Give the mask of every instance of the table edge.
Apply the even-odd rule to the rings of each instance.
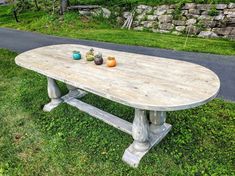
[[[49,77],[67,84],[69,84],[83,90],[94,94],[110,100],[127,106],[134,108],[146,110],[157,111],[173,111],[189,109],[197,107],[207,103],[215,98],[218,94],[219,93],[221,84],[220,85],[220,80],[216,73],[213,71],[205,67],[200,65],[199,66],[203,67],[211,71],[215,76],[218,80],[219,85],[217,90],[214,94],[207,98],[201,101],[195,102],[194,102],[190,104],[175,106],[166,106],[162,107],[158,106],[157,107],[152,105],[144,105],[133,103],[128,103],[128,102],[118,98],[114,97],[107,96],[103,94],[87,88],[82,86],[76,85],[73,83],[67,80],[64,80],[60,78],[55,75],[48,75],[39,70],[30,68],[28,66],[18,62],[17,59],[19,56],[27,52],[41,48],[46,47],[48,46],[44,46],[42,47],[36,48],[22,53],[16,56],[15,59],[15,63],[19,66],[38,73],[47,77]],[[193,63],[189,62],[189,63],[193,64],[195,63]],[[55,46],[53,45],[48,45],[51,46]],[[170,60],[174,60],[176,59],[172,59]],[[181,62],[185,62],[187,61],[183,61]],[[198,65],[199,64],[195,64],[196,65]],[[61,44],[64,45],[66,44]]]

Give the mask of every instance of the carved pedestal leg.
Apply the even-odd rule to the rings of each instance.
[[[151,111],[149,115],[151,123],[150,128],[146,116],[146,111],[136,109],[135,114],[135,116],[132,127],[132,135],[134,139],[134,142],[126,149],[122,158],[126,163],[133,167],[137,167],[139,163],[142,158],[152,147],[160,142],[167,134],[170,130],[172,125],[165,123],[166,113],[164,112],[157,112]]]
[[[57,84],[55,80],[51,78],[48,77],[47,79],[48,81],[48,95],[50,99],[51,97],[51,102],[45,105],[43,109],[43,110],[48,112],[55,108],[56,107],[61,103],[62,103],[61,94],[60,89],[59,89]]]
[[[80,94],[79,90],[75,87],[68,84],[66,84],[67,87],[69,91],[68,95],[71,97],[75,98],[76,97]]]
[[[146,111],[137,109],[135,111],[135,116],[132,127],[132,134],[134,141],[125,151],[124,155],[123,155],[122,159],[131,166],[133,167],[137,167],[141,159],[149,149],[150,148],[149,137],[149,123],[147,119],[147,115]]]
[[[133,144],[133,148],[137,151],[146,151],[149,147],[150,146],[149,143],[149,124],[147,118],[146,111],[137,109],[135,111],[135,117],[133,122],[132,131],[132,135],[134,140]]]
[[[66,84],[67,87],[69,91],[69,93],[63,97],[63,100],[66,102],[71,99],[74,98],[80,98],[87,94],[85,91],[80,90],[77,88],[68,84]]]
[[[166,129],[165,123],[166,117],[166,112],[158,111],[160,112],[156,111],[150,111],[150,114],[149,115],[151,124],[150,127],[150,131],[155,134],[156,134],[160,133]]]

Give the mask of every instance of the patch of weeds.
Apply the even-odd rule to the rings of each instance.
[[[148,16],[146,15],[145,14],[142,20],[143,21],[148,21]]]
[[[152,10],[146,13],[146,15],[153,15],[154,13],[154,9],[152,9]]]
[[[200,21],[194,25],[201,31],[205,30],[206,28],[203,22],[201,21]]]
[[[215,5],[212,5],[212,6],[208,12],[208,15],[212,16],[216,16],[219,15],[219,11],[217,10]]]
[[[155,21],[154,20],[153,27],[154,29],[158,29],[159,27],[159,22]]]
[[[176,6],[173,12],[172,11],[173,19],[176,20],[180,19],[182,15],[181,16],[182,10],[183,5],[184,7],[185,2],[183,1],[181,2],[176,4]]]

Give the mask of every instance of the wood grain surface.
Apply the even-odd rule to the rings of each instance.
[[[203,104],[216,97],[220,87],[220,81],[216,74],[210,70],[202,66],[182,61],[144,55],[97,48],[93,47],[96,52],[102,52],[105,61],[108,56],[115,56],[117,61],[117,66],[113,68],[107,67],[105,63],[100,66],[95,65],[94,62],[89,62],[84,58],[86,52],[92,47],[72,44],[65,44],[61,45],[55,45],[38,48],[23,53],[17,56],[15,60],[17,64],[23,67],[71,85],[92,93],[129,106],[140,109],[159,111],[171,111],[192,108]],[[72,52],[75,50],[80,51],[83,58],[80,60],[72,60]]]

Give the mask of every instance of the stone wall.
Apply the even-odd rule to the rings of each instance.
[[[235,39],[235,3],[225,4],[218,4],[214,5],[208,4],[202,4],[188,3],[181,7],[177,7],[177,5],[169,5],[153,6],[140,5],[136,8],[134,20],[132,26],[134,30],[149,30],[155,32],[172,33],[178,35],[184,33],[188,33],[191,35],[196,35],[200,37],[221,37],[226,38]],[[124,19],[127,18],[130,12],[124,12],[123,17]]]

